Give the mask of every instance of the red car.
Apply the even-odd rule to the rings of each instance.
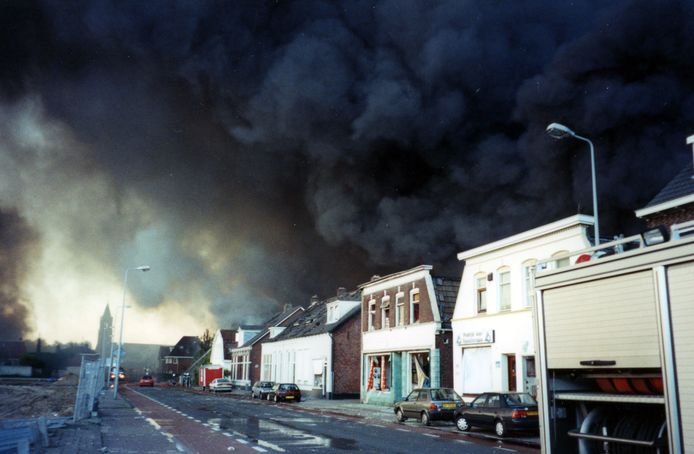
[[[297,402],[301,402],[301,392],[297,385],[292,383],[279,383],[274,385],[273,389],[267,395],[267,400],[274,400],[275,402],[291,400]]]
[[[141,387],[146,386],[153,387],[154,385],[154,380],[152,376],[150,375],[143,375],[139,382],[139,386]]]

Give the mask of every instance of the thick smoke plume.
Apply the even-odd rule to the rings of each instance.
[[[632,233],[641,227],[633,216],[689,159],[684,140],[694,120],[694,59],[694,12],[690,1],[650,2],[459,1],[126,2],[105,0],[78,2],[9,2],[0,7],[0,98],[5,116],[42,131],[52,140],[27,148],[26,137],[8,129],[0,138],[0,155],[9,153],[14,170],[42,175],[38,185],[19,182],[29,194],[17,199],[0,193],[0,207],[25,212],[38,232],[60,231],[59,240],[66,250],[119,276],[125,267],[148,261],[158,272],[131,283],[141,305],[177,304],[192,308],[202,300],[221,323],[258,321],[285,303],[304,304],[312,293],[331,294],[336,286],[353,286],[379,274],[427,262],[452,275],[461,273],[454,253],[579,212],[591,214],[590,169],[584,142],[550,140],[543,131],[549,121],[564,122],[596,143],[601,224],[605,233]],[[42,211],[32,204],[32,194],[54,200]],[[71,216],[51,216],[53,206],[68,210]],[[51,179],[46,177],[45,156],[50,156]],[[67,202],[64,190],[81,202]],[[9,195],[18,188],[8,183]]]

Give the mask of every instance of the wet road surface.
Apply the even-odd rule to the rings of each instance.
[[[457,434],[411,424],[386,423],[382,421],[346,416],[330,416],[317,414],[289,404],[282,404],[187,392],[177,389],[156,387],[145,389],[130,389],[127,397],[149,418],[178,440],[192,452],[338,452],[437,453],[458,452],[471,454],[517,452],[537,454],[537,449],[511,446],[483,440],[474,440]]]

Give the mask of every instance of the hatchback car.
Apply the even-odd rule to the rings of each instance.
[[[208,387],[210,392],[216,393],[217,392],[228,392],[232,391],[233,385],[230,379],[226,378],[217,378],[211,381]]]
[[[414,390],[403,400],[395,403],[394,410],[397,421],[402,422],[410,418],[416,418],[424,425],[429,425],[432,420],[446,420],[453,421],[456,410],[464,407],[464,403],[461,397],[451,388],[423,388]]]
[[[290,383],[277,383],[267,395],[267,400],[273,400],[276,402],[289,400],[299,402],[301,401],[301,392],[299,388],[296,384]]]
[[[456,412],[455,419],[457,428],[462,431],[469,431],[471,427],[490,428],[494,430],[497,436],[502,437],[509,431],[520,430],[530,430],[535,431],[539,430],[538,406],[535,400],[528,393],[510,393],[485,393],[476,398],[469,406]]]
[[[139,381],[139,386],[142,387],[146,386],[153,387],[154,385],[154,381],[153,376],[145,374],[147,375],[143,375]]]
[[[251,394],[251,398],[257,398],[264,399],[272,390],[275,382],[267,381],[259,381],[252,385]]]

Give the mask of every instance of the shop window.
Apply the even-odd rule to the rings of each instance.
[[[381,328],[386,329],[390,327],[390,296],[384,296],[381,301]]]
[[[411,361],[411,384],[412,388],[426,388],[430,387],[430,357],[428,352],[423,352],[419,353],[410,353]]]
[[[405,325],[405,315],[404,294],[401,292],[396,295],[396,320],[395,322],[396,326],[401,326]]]
[[[368,302],[368,331],[372,331],[374,328],[375,309],[375,305],[376,303],[374,299],[370,299]]]
[[[373,356],[369,356],[369,374],[367,384],[367,391],[375,390],[376,391],[390,391],[390,355],[375,355]]]
[[[486,275],[482,274],[483,275],[476,276],[475,280],[476,286],[476,297],[477,313],[484,313],[487,311],[486,292],[486,284],[487,280]]]
[[[418,323],[420,319],[420,294],[419,289],[413,289],[410,293],[410,324]]]
[[[499,292],[499,309],[502,311],[507,311],[511,309],[511,289],[510,270],[507,268],[503,268],[498,271],[499,280],[498,288]]]

